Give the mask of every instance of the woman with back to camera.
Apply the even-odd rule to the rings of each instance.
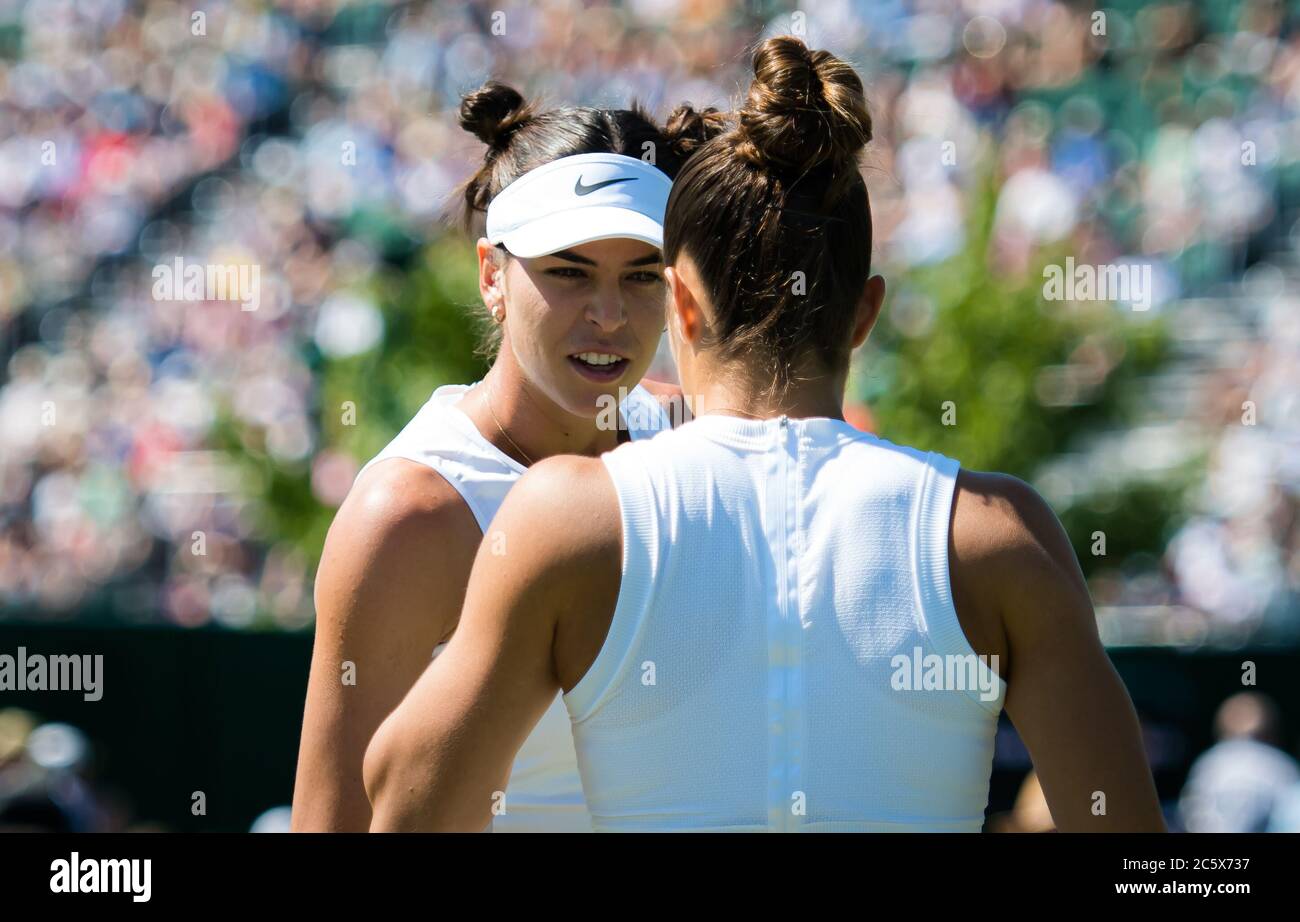
[[[485,211],[485,236],[477,241],[480,293],[500,335],[491,371],[477,385],[441,387],[394,440],[363,469],[330,528],[316,583],[317,626],[293,805],[295,830],[365,831],[372,818],[362,782],[362,757],[373,732],[400,700],[455,628],[474,555],[505,495],[531,464],[559,452],[594,455],[670,425],[659,399],[677,391],[665,385],[637,383],[651,363],[663,328],[662,219],[672,177],[693,147],[708,136],[714,115],[680,107],[661,130],[641,111],[565,107],[537,113],[510,87],[491,82],[462,100],[459,123],[488,144],[482,168],[464,186],[467,229]],[[589,831],[567,716],[555,694],[551,708],[523,745],[506,785],[507,766],[500,774],[492,827],[496,831]],[[342,682],[344,663],[355,664],[355,685]],[[616,426],[609,411],[626,396]]]
[[[552,458],[523,477],[494,522],[512,545],[508,560],[478,554],[458,632],[376,734],[364,761],[376,829],[473,829],[489,814],[490,779],[503,768],[558,689],[564,689],[588,803],[596,830],[979,831],[984,820],[997,720],[1004,705],[1029,750],[1058,829],[1107,831],[1164,829],[1132,705],[1100,643],[1087,590],[1063,530],[1040,496],[1014,477],[961,470],[957,461],[862,434],[843,421],[841,408],[851,352],[865,341],[883,303],[884,281],[870,274],[871,212],[857,157],[872,135],[860,78],[845,61],[786,36],[765,41],[754,58],[755,79],[730,131],[702,146],[675,180],[664,226],[670,341],[696,419],[655,439],[626,445],[597,459]]]

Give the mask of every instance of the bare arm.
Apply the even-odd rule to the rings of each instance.
[[[1134,708],[1101,643],[1088,590],[1068,539],[1052,510],[1032,488],[1013,477],[961,471],[952,529],[957,579],[964,587],[959,596],[969,600],[962,619],[999,626],[1006,649],[1006,710],[1028,748],[1057,828],[1062,831],[1165,831]]]
[[[330,528],[316,582],[316,630],[293,801],[292,826],[295,831],[366,831],[372,818],[362,779],[363,754],[377,726],[398,703],[429,662],[433,649],[455,626],[480,533],[473,515],[453,488],[434,471],[406,460],[388,460],[367,471],[352,489]]]
[[[621,532],[614,489],[599,460],[558,457],[539,462],[515,485],[493,521],[493,532],[502,534],[506,553],[496,553],[485,541],[474,563],[460,624],[446,650],[430,665],[400,705],[377,731],[365,756],[365,783],[375,812],[371,831],[476,831],[487,825],[500,798],[513,758],[565,681],[573,685],[575,668],[557,653],[557,645],[578,651],[573,660],[587,659],[576,671],[583,672],[600,646],[586,632],[573,630],[573,612],[612,611],[618,588]]]

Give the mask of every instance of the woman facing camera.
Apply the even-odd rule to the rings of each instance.
[[[497,333],[496,358],[482,382],[441,387],[394,440],[364,467],[331,527],[316,583],[317,624],[293,806],[293,827],[298,830],[364,831],[372,819],[362,780],[362,758],[372,735],[456,629],[472,561],[481,542],[508,556],[515,549],[491,524],[506,494],[532,464],[556,454],[596,455],[669,426],[657,396],[669,399],[675,388],[638,383],[652,361],[663,329],[662,219],[673,176],[693,148],[708,137],[714,117],[682,106],[662,129],[640,111],[566,107],[537,113],[508,86],[492,83],[463,99],[459,121],[487,145],[483,165],[464,187],[467,228],[485,218],[485,232],[477,242],[480,293]],[[556,693],[539,721],[491,782],[499,796],[481,824],[497,831],[590,831],[567,715]],[[355,684],[342,683],[344,663],[354,664]],[[612,401],[622,401],[619,418],[610,423]]]

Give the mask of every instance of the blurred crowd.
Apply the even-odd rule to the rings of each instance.
[[[989,272],[1032,273],[1036,254],[1054,246],[1083,263],[1143,263],[1154,271],[1153,311],[1170,316],[1181,361],[1161,386],[1187,395],[1151,424],[1161,448],[1149,452],[1139,431],[1113,465],[1157,469],[1201,451],[1211,459],[1208,480],[1155,576],[1111,588],[1106,604],[1177,603],[1234,626],[1300,622],[1300,379],[1300,261],[1300,18],[1282,2],[1247,0],[1108,4],[1100,19],[1086,6],[1037,0],[825,0],[796,13],[766,0],[667,0],[422,3],[297,0],[259,4],[107,0],[0,0],[0,610],[67,618],[97,603],[144,622],[300,627],[311,621],[311,565],[300,549],[267,538],[262,507],[269,470],[308,476],[318,502],[337,505],[361,462],[321,443],[318,364],[368,352],[384,337],[384,317],[364,286],[393,243],[436,236],[455,186],[474,170],[482,149],[455,124],[460,95],[495,76],[542,100],[623,107],[636,98],[660,116],[681,101],[728,107],[747,78],[748,47],[762,35],[793,32],[854,62],[867,78],[877,133],[867,163],[882,273],[940,261],[960,252],[988,163],[997,182]],[[259,266],[258,309],[223,300],[158,300],[153,270],[179,257],[192,264]],[[1116,324],[1132,321],[1127,305],[1114,305]]]
[[[14,708],[0,709],[0,832],[97,832],[126,831],[129,820],[129,806],[91,781],[93,756],[89,740],[80,729],[63,722],[44,722],[29,712]]]
[[[0,709],[0,833],[25,832],[168,832],[166,825],[138,818],[128,796],[99,778],[103,753],[80,728],[65,722],[43,720],[40,716],[18,708]],[[254,820],[248,831],[255,833],[289,832],[289,806],[269,807]]]
[[[1282,747],[1283,729],[1277,705],[1268,695],[1244,691],[1228,698],[1219,706],[1214,723],[1215,743],[1194,759],[1178,796],[1162,805],[1170,832],[1209,833],[1233,833],[1300,832],[1300,762]],[[1011,809],[988,817],[986,832],[1037,833],[1056,831],[1038,776],[1032,771],[1025,776]]]

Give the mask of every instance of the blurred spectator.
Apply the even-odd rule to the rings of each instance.
[[[1267,830],[1270,817],[1281,802],[1284,792],[1300,782],[1300,768],[1296,761],[1274,745],[1281,738],[1276,706],[1267,696],[1244,691],[1229,698],[1219,707],[1215,722],[1216,744],[1196,759],[1191,768],[1180,798],[1180,810],[1187,832],[1263,832]]]
[[[109,804],[85,778],[90,756],[89,742],[79,729],[63,723],[40,723],[32,714],[11,708],[0,711],[0,832],[91,832],[118,831],[120,818]]]
[[[268,809],[258,816],[251,825],[249,832],[254,833],[287,833],[291,831],[291,807],[287,805]]]

